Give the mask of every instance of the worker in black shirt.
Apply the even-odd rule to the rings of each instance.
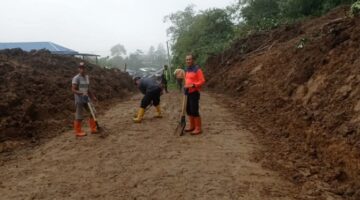
[[[161,118],[162,116],[160,105],[160,98],[162,89],[159,85],[154,79],[150,78],[145,78],[141,79],[140,77],[135,77],[134,80],[135,84],[144,96],[141,101],[140,109],[139,110],[136,118],[132,120],[136,123],[141,123],[143,117],[145,113],[145,108],[149,106],[152,102],[152,105],[156,107],[156,113],[155,117],[157,118]]]

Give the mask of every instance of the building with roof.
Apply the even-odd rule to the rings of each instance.
[[[13,49],[18,48],[23,50],[29,52],[33,50],[44,50],[44,49],[49,51],[53,54],[69,56],[78,56],[83,58],[81,59],[85,59],[85,57],[95,57],[96,61],[99,56],[99,55],[83,53],[80,53],[76,51],[62,46],[51,42],[12,42],[8,43],[0,43],[0,50],[9,49]]]

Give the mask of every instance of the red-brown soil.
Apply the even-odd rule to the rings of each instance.
[[[307,20],[304,22],[282,27],[269,32],[257,33],[236,42],[230,50],[209,59],[205,67],[208,80],[208,87],[216,91],[224,91],[232,96],[232,100],[227,102],[230,107],[237,111],[237,116],[246,122],[246,126],[254,132],[267,148],[259,157],[267,167],[278,170],[286,177],[303,188],[310,198],[319,199],[324,193],[332,193],[339,198],[352,199],[360,199],[360,173],[360,32],[360,18],[351,18],[347,16],[348,7],[340,7],[322,17]],[[299,48],[302,40],[305,47]]]
[[[71,128],[72,124],[74,109],[74,99],[71,89],[71,83],[72,77],[76,75],[78,70],[77,66],[81,60],[75,58],[62,56],[53,55],[45,51],[40,51],[27,53],[17,49],[13,50],[4,50],[0,52],[0,143],[2,143],[0,152],[11,148],[11,141],[29,141],[29,139],[36,141],[40,138],[47,138],[52,137]],[[91,89],[95,92],[102,106],[113,99],[118,99],[126,97],[130,92],[134,90],[131,79],[128,75],[118,70],[110,70],[88,63],[88,71],[90,75],[91,83]]]

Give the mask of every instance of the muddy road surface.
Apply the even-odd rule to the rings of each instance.
[[[186,135],[182,137],[173,136],[173,132],[179,120],[181,100],[181,95],[174,91],[162,97],[162,103],[164,118],[160,119],[153,119],[155,108],[148,109],[142,124],[133,124],[132,117],[135,113],[141,97],[139,95],[118,104],[101,116],[99,120],[102,125],[106,127],[109,134],[106,138],[101,138],[97,135],[90,135],[81,139],[76,139],[72,132],[68,132],[32,149],[21,150],[6,156],[1,154],[0,173],[0,199],[142,199],[198,199],[209,200],[213,199],[276,200],[294,199],[294,185],[280,178],[279,174],[262,168],[260,163],[256,162],[252,157],[261,147],[251,133],[244,129],[241,123],[234,113],[223,104],[220,99],[214,97],[210,94],[203,93],[201,99],[201,109],[204,133],[199,136]]]

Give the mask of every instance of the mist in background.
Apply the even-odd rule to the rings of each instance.
[[[164,48],[168,39],[166,31],[169,25],[163,21],[164,17],[169,14],[183,9],[190,4],[196,5],[195,9],[200,10],[217,7],[221,9],[235,1],[231,0],[174,0],[170,1],[162,0],[155,0],[151,1],[145,0],[67,0],[1,0],[0,25],[1,29],[0,42],[23,42],[50,41],[80,52],[98,54],[102,56],[110,56],[112,47],[117,44],[123,45],[127,49],[127,54],[140,50],[146,53],[152,45],[157,51],[159,44],[161,44],[160,51]]]

